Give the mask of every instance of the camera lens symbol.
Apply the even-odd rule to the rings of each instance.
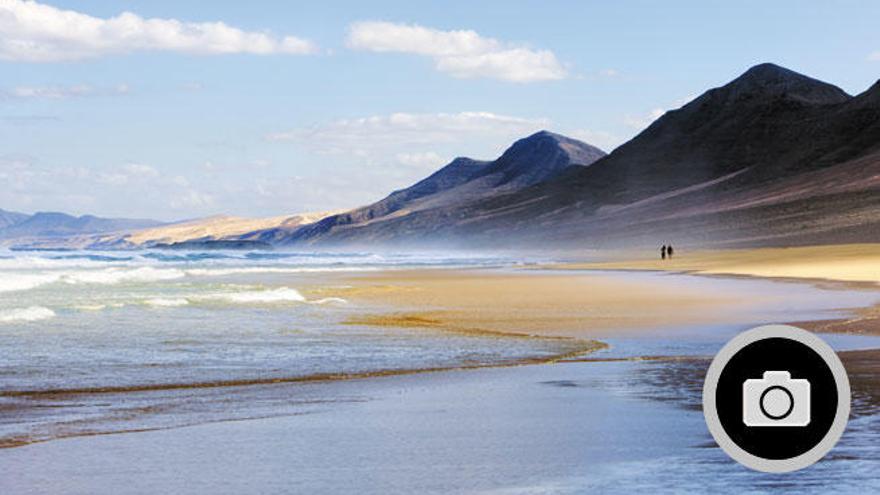
[[[816,335],[798,328],[784,325],[767,325],[740,333],[722,347],[707,370],[703,393],[703,411],[710,433],[724,452],[747,467],[761,471],[779,473],[802,469],[821,459],[832,449],[844,431],[849,416],[851,395],[847,373],[835,351]]]
[[[759,402],[761,412],[767,417],[776,420],[783,419],[792,413],[794,407],[794,398],[789,390],[781,386],[776,385],[768,388],[762,393]]]

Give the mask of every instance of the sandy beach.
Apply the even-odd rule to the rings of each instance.
[[[656,253],[638,253],[602,254],[599,261],[565,263],[550,267],[568,269],[659,270],[702,274],[729,275],[816,280],[871,284],[880,284],[880,244],[841,244],[837,245],[771,248],[738,249],[734,250],[688,251],[677,247],[673,258],[662,260],[658,249]]]
[[[795,280],[854,289],[876,290],[880,284],[880,244],[843,244],[837,245],[727,250],[719,251],[677,251],[674,257],[663,260],[655,253],[650,256],[628,253],[607,258],[601,261],[568,263],[546,267],[552,269],[579,270],[644,270],[686,273],[702,275],[739,276]],[[815,331],[880,334],[880,306],[853,309],[848,318],[801,322],[802,326]]]
[[[692,280],[657,277],[624,277],[614,271],[662,271],[700,275],[745,276],[815,284],[828,288],[872,292],[875,283],[867,279],[832,279],[834,260],[825,268],[810,268],[808,264],[781,266],[768,262],[767,273],[761,271],[760,252],[705,254],[694,260],[676,260],[666,265],[652,261],[611,262],[557,265],[539,270],[480,271],[446,270],[395,271],[357,276],[347,280],[348,288],[317,293],[385,306],[388,311],[359,315],[350,319],[349,323],[385,327],[421,328],[466,333],[497,333],[582,338],[596,338],[652,328],[731,323],[741,320],[740,314],[753,313],[768,302],[766,295],[754,294],[735,286],[706,288]],[[795,320],[798,324],[822,332],[880,333],[880,306],[849,307],[845,318]],[[851,263],[865,263],[868,271],[875,258],[855,258]],[[849,277],[862,272],[852,265]],[[880,265],[880,254],[875,261]]]

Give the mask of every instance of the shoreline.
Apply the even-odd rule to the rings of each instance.
[[[532,268],[538,270],[651,272],[680,274],[704,277],[760,279],[799,284],[810,284],[816,287],[843,290],[880,292],[880,244],[844,244],[838,245],[698,251],[685,254],[679,251],[674,258],[665,260],[653,258],[635,257],[612,260],[548,264]],[[871,335],[880,335],[880,302],[873,305],[852,309],[849,317],[796,322],[807,330],[820,332]]]
[[[390,369],[350,373],[323,373],[315,375],[258,379],[73,389],[7,391],[0,396],[28,399],[56,399],[86,396],[199,389],[214,389],[366,380],[375,378],[514,367],[556,363],[592,363],[666,361],[673,362],[703,360],[705,356],[647,354],[623,357],[589,355],[610,347],[604,338],[649,336],[658,328],[693,326],[731,325],[736,322],[727,311],[748,313],[750,306],[738,298],[748,293],[706,294],[701,283],[694,286],[664,277],[630,277],[645,271],[634,270],[621,277],[608,277],[586,269],[576,269],[550,274],[528,269],[510,271],[444,269],[440,270],[393,270],[345,275],[342,279],[352,284],[344,287],[303,289],[371,303],[375,310],[350,317],[342,323],[381,329],[402,328],[504,339],[541,339],[566,341],[581,346],[576,349],[552,355],[494,362],[407,369]],[[0,448],[14,448],[65,438],[151,431],[155,428],[133,428],[114,431],[78,432],[30,441],[15,438],[3,444]],[[835,323],[854,319],[845,318],[837,320],[817,319],[795,323],[817,332],[868,333],[841,330]],[[710,287],[724,287],[730,277],[712,274]],[[218,420],[219,422],[257,420],[260,416]],[[814,284],[799,279],[790,281],[802,286]],[[776,281],[767,277],[750,277],[756,280]],[[847,311],[868,311],[871,306]],[[183,424],[169,429],[191,426]]]

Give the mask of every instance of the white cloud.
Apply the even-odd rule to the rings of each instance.
[[[876,51],[871,53],[868,55],[868,60],[871,61],[880,61],[880,51]]]
[[[418,169],[432,170],[449,161],[432,151],[427,152],[399,153],[396,156],[398,162],[406,166]]]
[[[404,146],[454,142],[463,138],[483,136],[517,136],[546,127],[550,122],[546,119],[534,119],[501,115],[488,112],[462,112],[458,113],[436,113],[430,114],[396,113],[388,115],[339,120],[323,125],[269,134],[266,138],[271,141],[290,141],[303,143],[316,150],[328,153],[342,152],[353,153],[389,145]]]
[[[459,78],[487,77],[516,82],[527,82],[564,79],[568,72],[551,50],[536,50],[526,47],[513,45],[482,36],[471,30],[461,30],[443,31],[418,25],[376,21],[362,21],[350,25],[347,43],[350,48],[378,52],[391,52],[408,53],[432,57],[437,69]]]
[[[5,91],[0,91],[0,97],[10,99],[30,100],[35,99],[64,99],[94,96],[103,96],[124,95],[130,93],[130,87],[126,84],[119,84],[114,87],[106,88],[94,87],[89,85],[79,84],[81,85],[57,86],[17,86]]]
[[[134,163],[130,163],[123,166],[123,170],[130,176],[135,178],[139,177],[148,178],[154,178],[160,175],[159,171],[155,168],[149,165]]]
[[[641,130],[647,127],[666,112],[661,108],[655,108],[646,114],[637,116],[629,115],[625,116],[623,120],[626,125],[635,129]]]
[[[32,1],[18,0],[0,0],[0,59],[13,61],[48,62],[76,60],[141,51],[166,51],[204,55],[245,53],[262,55],[279,53],[288,54],[313,54],[317,49],[313,42],[293,36],[277,37],[264,32],[248,32],[221,22],[186,22],[174,19],[144,18],[129,12],[105,19]]]
[[[159,171],[152,166],[136,163],[128,163],[112,170],[98,173],[97,178],[98,182],[108,185],[117,186],[125,185],[130,182],[137,183],[137,182],[160,177]]]
[[[619,71],[610,68],[606,68],[599,71],[598,70],[598,75],[604,77],[615,77],[619,75]]]

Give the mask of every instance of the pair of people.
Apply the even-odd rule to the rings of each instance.
[[[672,245],[663,245],[661,249],[661,259],[665,260],[667,257],[671,259],[673,255],[674,251]]]

